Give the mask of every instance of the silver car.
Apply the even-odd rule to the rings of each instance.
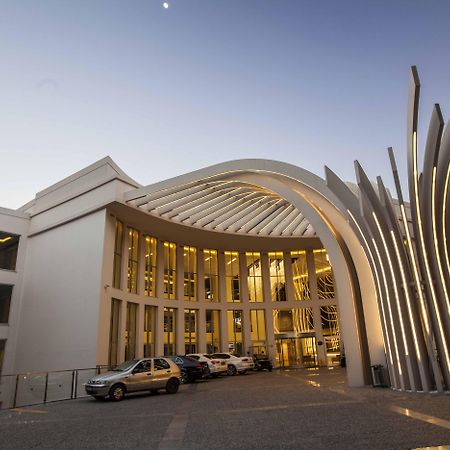
[[[112,371],[101,374],[89,379],[85,386],[86,393],[97,399],[102,399],[107,396],[112,399],[117,401],[122,400],[125,394],[130,392],[147,391],[154,393],[161,389],[165,389],[167,393],[172,394],[177,393],[180,383],[180,369],[173,361],[167,358],[158,357],[160,358],[146,358],[127,361],[113,369]]]

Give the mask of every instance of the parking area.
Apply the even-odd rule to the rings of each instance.
[[[257,372],[182,385],[176,395],[142,393],[128,396],[121,402],[97,401],[89,397],[12,410],[0,411],[1,449],[31,448],[85,449],[221,449],[225,448],[242,449],[264,448],[289,449],[407,449],[450,445],[450,397],[446,395],[400,393],[385,389],[346,387],[345,370],[337,368],[332,370],[322,369],[263,372]]]

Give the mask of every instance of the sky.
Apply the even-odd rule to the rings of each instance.
[[[32,199],[37,192],[108,155],[130,176],[143,186],[213,164],[241,158],[275,159],[299,166],[323,177],[325,164],[345,180],[355,181],[353,161],[358,160],[372,179],[381,174],[387,186],[394,188],[386,147],[394,147],[401,175],[406,178],[406,112],[410,65],[417,65],[421,81],[419,143],[423,146],[433,104],[440,103],[446,122],[450,115],[450,0],[379,0],[375,1],[263,0],[170,0],[166,10],[160,0],[0,0],[0,151],[1,161],[0,206],[15,209]]]

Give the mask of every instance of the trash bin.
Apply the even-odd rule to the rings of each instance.
[[[371,366],[372,374],[373,387],[388,387],[389,385],[389,379],[386,368],[383,365],[379,364],[380,365],[375,365]]]

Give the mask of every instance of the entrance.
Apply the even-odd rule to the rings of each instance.
[[[316,338],[313,336],[306,336],[308,337],[284,338],[277,338],[275,339],[277,355],[276,356],[277,366],[284,368],[291,368],[314,367],[318,366],[318,362],[316,346]]]

